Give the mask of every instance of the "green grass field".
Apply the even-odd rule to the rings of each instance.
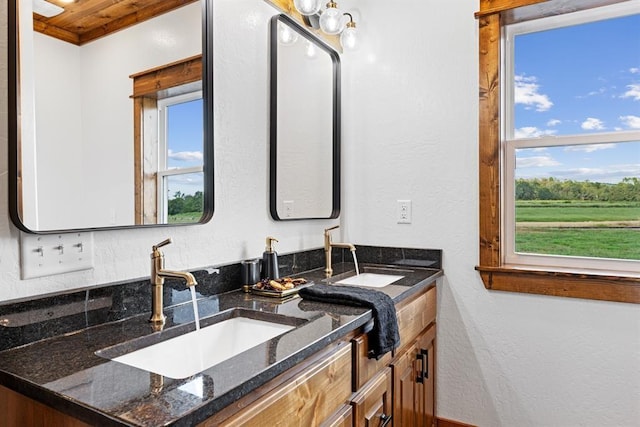
[[[624,259],[640,259],[640,202],[622,202],[608,203],[604,202],[518,201],[516,209],[517,226],[516,237],[516,252]],[[575,228],[568,224],[564,228],[561,223],[574,223],[576,222],[592,222],[587,226]],[[552,226],[539,227],[534,224],[528,226],[526,222],[551,223],[559,223]],[[621,228],[613,223],[622,221],[630,222],[634,227]]]
[[[602,202],[581,202],[573,201],[564,203],[556,201],[519,201],[516,205],[516,222],[570,222],[593,221],[640,221],[640,202],[616,202],[612,203]]]
[[[169,224],[179,224],[192,223],[196,223],[200,220],[202,216],[202,212],[191,212],[187,213],[182,213],[173,215],[169,215],[168,220]]]

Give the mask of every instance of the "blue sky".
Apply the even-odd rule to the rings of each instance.
[[[549,135],[576,135],[589,133],[640,130],[640,14],[582,25],[516,36],[515,42],[515,137],[525,138]],[[564,179],[617,182],[624,177],[640,177],[640,142],[594,145],[538,150],[531,149],[518,151],[518,177],[533,177],[552,176]]]
[[[168,157],[168,168],[183,168],[203,165],[203,103],[200,99],[169,106],[168,131],[169,150]],[[172,197],[177,190],[184,194],[193,194],[197,191],[203,191],[203,178],[201,173],[174,176],[169,178],[169,196]]]

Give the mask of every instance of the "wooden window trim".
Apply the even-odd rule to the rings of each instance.
[[[149,152],[153,151],[149,145],[145,146],[145,134],[151,127],[155,127],[158,123],[148,118],[145,120],[144,113],[156,108],[158,98],[176,95],[181,92],[171,93],[173,88],[202,81],[202,55],[197,55],[137,73],[130,76],[133,81],[133,93],[134,133],[134,199],[135,209],[134,216],[136,224],[156,224],[158,216],[157,210],[156,185],[156,178],[157,170],[145,164],[144,159],[150,156]]]
[[[553,270],[518,267],[504,264],[501,249],[501,190],[500,121],[500,63],[501,13],[520,7],[541,3],[548,0],[480,0],[480,11],[476,13],[479,23],[479,265],[475,267],[487,289],[578,298],[634,303],[640,303],[640,276],[633,275],[563,269]]]

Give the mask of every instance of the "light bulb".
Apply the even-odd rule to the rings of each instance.
[[[320,10],[321,4],[321,0],[294,0],[294,5],[296,9],[300,14],[308,16],[316,14]]]
[[[343,14],[341,10],[337,8],[337,4],[331,0],[327,5],[327,7],[322,13],[319,20],[319,24],[323,32],[329,35],[334,35],[340,33],[343,27]]]
[[[311,59],[315,58],[316,56],[316,47],[311,42],[307,42],[306,52],[306,56]]]
[[[285,25],[280,24],[279,27],[279,38],[278,36],[279,42],[283,45],[291,45],[295,43],[298,39],[298,34],[289,27]]]
[[[352,22],[348,22],[346,27],[343,31],[340,36],[340,41],[342,46],[345,51],[351,51],[356,50],[358,46],[358,42],[357,31],[355,25],[356,24]]]

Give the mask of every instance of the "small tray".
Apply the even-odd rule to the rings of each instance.
[[[313,282],[308,282],[290,289],[282,290],[283,291],[273,290],[259,289],[255,287],[255,285],[251,286],[251,293],[258,295],[276,298],[287,298],[297,294],[299,290],[314,284]]]

